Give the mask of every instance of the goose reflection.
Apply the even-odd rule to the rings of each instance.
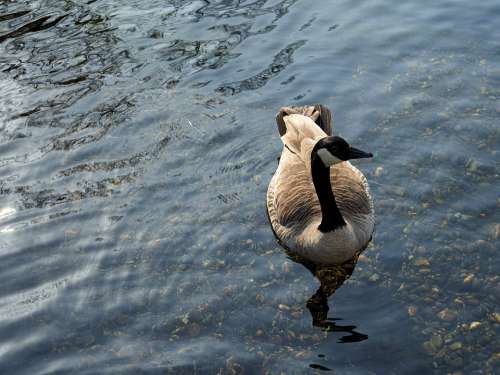
[[[344,332],[349,334],[341,337],[338,342],[342,343],[359,342],[368,339],[367,335],[355,331],[356,326],[352,325],[344,325],[337,323],[342,319],[334,318],[328,318],[328,313],[329,309],[328,302],[328,298],[352,275],[358,259],[359,254],[353,258],[339,265],[324,265],[316,264],[300,256],[288,252],[289,258],[293,261],[301,264],[311,272],[319,281],[320,285],[316,292],[309,299],[306,305],[311,314],[313,326],[320,327],[329,332]]]

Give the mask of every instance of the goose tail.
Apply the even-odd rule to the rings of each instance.
[[[284,117],[288,115],[295,114],[300,114],[306,116],[310,118],[328,135],[332,135],[332,113],[327,107],[320,104],[316,104],[311,106],[291,107],[282,107],[276,116],[276,120],[280,136],[285,135],[286,131],[286,125],[285,127]]]

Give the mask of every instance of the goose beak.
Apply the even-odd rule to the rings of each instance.
[[[373,154],[371,153],[365,152],[359,149],[352,147],[350,147],[349,154],[349,159],[369,158],[373,157]]]

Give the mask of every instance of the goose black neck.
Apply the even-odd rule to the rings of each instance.
[[[346,225],[346,224],[336,203],[330,180],[330,167],[325,166],[317,154],[317,150],[314,150],[311,156],[311,168],[313,183],[320,203],[322,214],[322,220],[318,229],[322,232],[329,232]]]

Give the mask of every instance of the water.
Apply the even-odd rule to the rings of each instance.
[[[0,1],[0,374],[99,373],[205,373],[244,374],[261,373],[408,374],[437,373],[490,374],[499,371],[499,276],[500,197],[498,193],[500,92],[500,6],[497,1],[340,1],[86,1]],[[334,112],[334,131],[376,156],[372,161],[356,163],[369,179],[375,200],[378,223],[372,244],[359,260],[350,277],[329,299],[331,330],[315,326],[306,303],[320,284],[304,266],[287,258],[274,239],[265,214],[265,191],[282,149],[273,116],[282,105],[325,104]]]

